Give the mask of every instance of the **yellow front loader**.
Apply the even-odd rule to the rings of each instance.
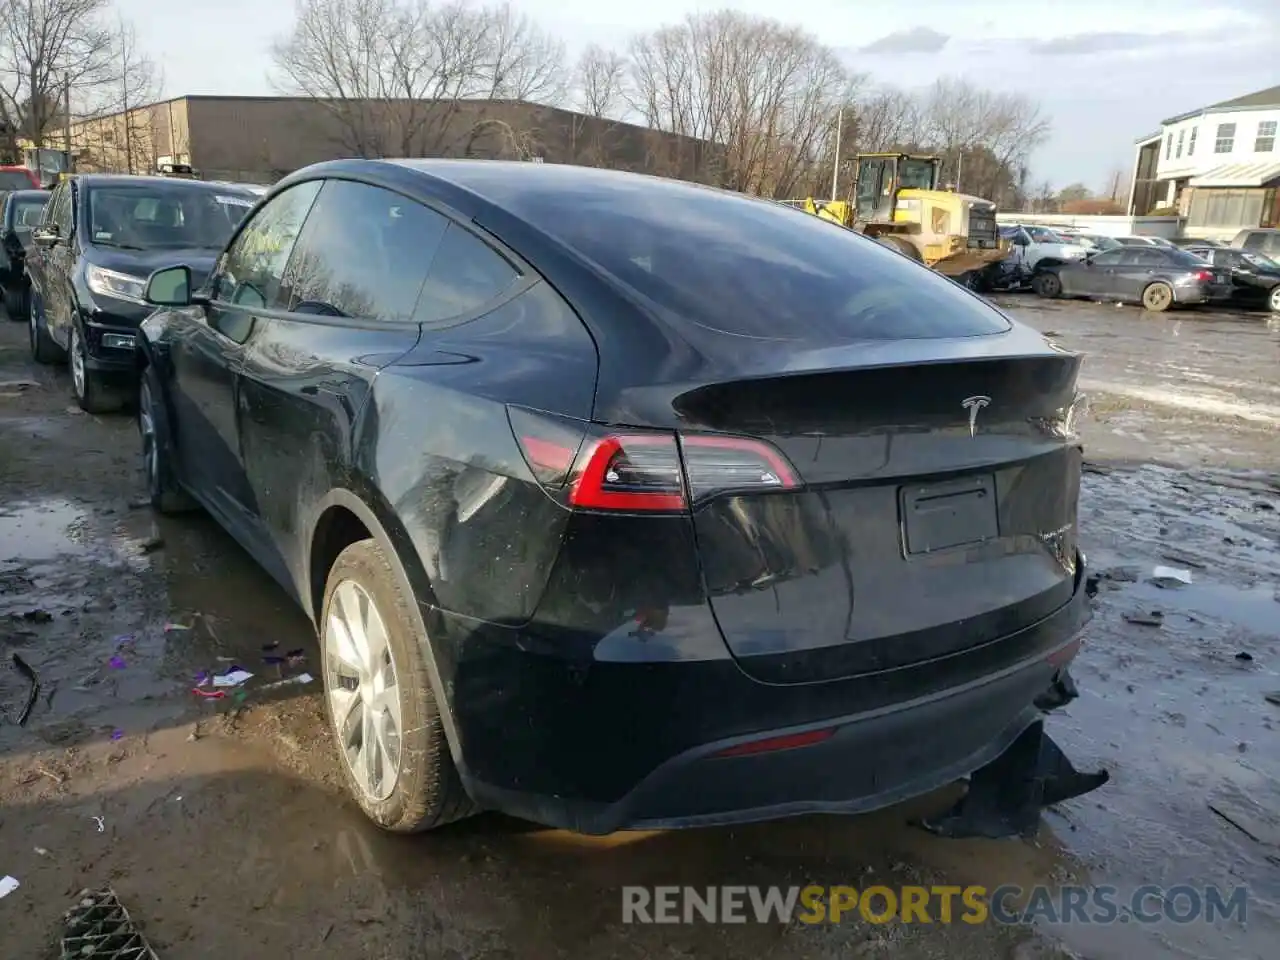
[[[999,239],[994,202],[939,188],[940,159],[935,156],[882,153],[857,155],[853,200],[820,201],[813,198],[788,202],[811,214],[866,235],[946,275],[960,277],[1006,257],[1009,248]]]

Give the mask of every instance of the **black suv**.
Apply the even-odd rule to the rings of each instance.
[[[69,359],[74,394],[81,408],[93,413],[118,408],[132,388],[134,342],[138,325],[153,310],[141,299],[145,280],[154,269],[172,263],[176,256],[191,266],[198,283],[212,270],[217,255],[258,197],[243,187],[171,178],[95,174],[69,176],[53,191],[27,257],[27,273],[31,280],[30,337],[32,356],[41,364]]]
[[[31,244],[32,229],[40,222],[50,193],[44,190],[19,190],[6,193],[0,213],[0,285],[3,291],[4,309],[12,321],[23,321],[27,319],[29,284],[25,271],[26,254]]]

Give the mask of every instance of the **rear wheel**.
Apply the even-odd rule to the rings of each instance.
[[[163,514],[175,514],[193,509],[194,503],[175,481],[172,458],[172,439],[163,402],[163,389],[153,367],[148,366],[143,372],[140,384],[137,415],[144,467],[149,499],[154,509]]]
[[[1036,274],[1032,280],[1032,287],[1036,295],[1047,298],[1056,298],[1062,294],[1062,286],[1060,278],[1055,272],[1045,271]]]
[[[53,340],[48,331],[44,310],[43,298],[39,294],[32,293],[28,321],[30,351],[33,359],[38,363],[48,365],[62,362],[65,358],[65,352]]]
[[[920,261],[920,257],[915,247],[907,241],[895,236],[889,235],[876,237],[876,241],[880,244],[918,262]]]
[[[1174,299],[1173,291],[1167,283],[1157,281],[1147,286],[1144,290],[1142,296],[1142,304],[1146,310],[1154,312],[1162,312],[1167,310],[1173,305]]]
[[[16,289],[5,286],[4,291],[4,308],[10,320],[16,322],[22,322],[26,320],[26,288],[21,286]]]
[[[1280,284],[1271,289],[1268,299],[1268,307],[1273,312],[1280,313]]]
[[[461,784],[450,751],[422,649],[410,611],[411,598],[403,595],[389,559],[375,540],[367,538],[341,551],[328,575],[319,627],[327,712],[349,791],[369,818],[386,830],[406,833],[430,829],[471,814],[475,808]]]

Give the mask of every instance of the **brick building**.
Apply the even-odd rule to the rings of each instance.
[[[716,149],[706,142],[634,125],[521,101],[327,101],[297,97],[186,96],[72,123],[70,134],[76,170],[149,173],[162,163],[188,163],[204,178],[268,183],[313,162],[352,156],[431,156],[517,159],[605,166],[701,181],[714,181]]]

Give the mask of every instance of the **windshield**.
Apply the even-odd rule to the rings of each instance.
[[[900,186],[905,189],[933,189],[933,161],[914,159],[908,159],[900,162],[899,169],[899,176]]]
[[[1071,242],[1053,231],[1044,227],[1028,226],[1026,230],[1033,240],[1039,243],[1057,243],[1059,244]]]
[[[96,244],[133,249],[179,249],[183,248],[222,249],[237,225],[252,206],[255,199],[236,191],[213,187],[207,189],[187,187],[177,188],[170,184],[93,186],[89,192],[90,239]]]
[[[29,232],[41,221],[47,198],[14,198],[13,229],[17,232]]]

